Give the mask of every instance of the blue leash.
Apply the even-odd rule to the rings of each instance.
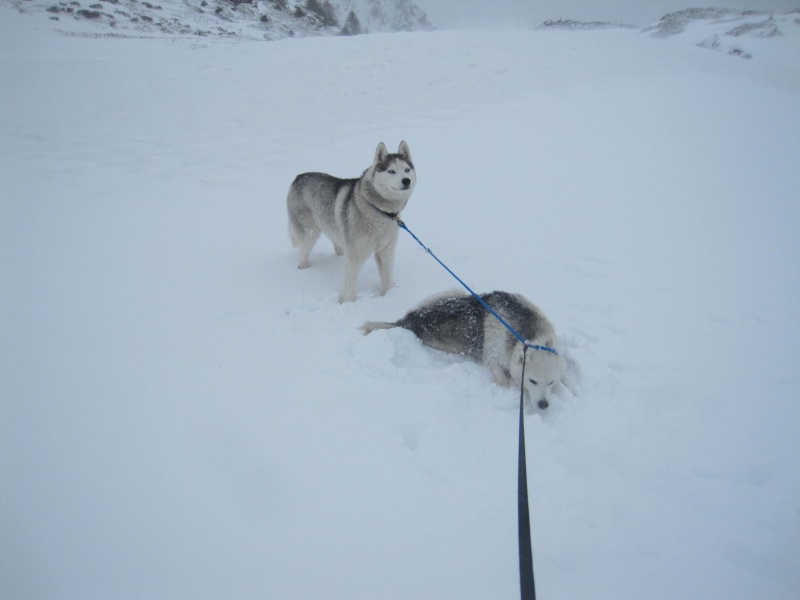
[[[429,254],[449,273],[476,299],[502,324],[527,348],[549,352],[558,355],[558,351],[553,348],[541,345],[529,343],[487,303],[476,293],[446,265],[412,232],[408,228],[402,220],[396,215],[390,217],[396,221],[399,227],[407,231],[418,244]]]
[[[518,339],[523,345],[523,352],[522,375],[520,389],[519,418],[518,479],[518,529],[520,586],[521,600],[535,600],[536,596],[535,591],[528,497],[523,406],[524,382],[524,372],[527,350],[531,349],[545,351],[558,355],[555,349],[549,347],[529,343],[494,310],[446,265],[412,232],[395,213],[391,218],[397,222],[400,228],[406,230],[419,245],[429,254]]]

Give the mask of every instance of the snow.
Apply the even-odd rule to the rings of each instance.
[[[800,588],[800,437],[800,273],[800,106],[799,27],[788,17],[781,37],[744,39],[750,61],[695,45],[709,33],[661,39],[632,30],[405,33],[260,42],[163,36],[146,39],[59,36],[57,24],[20,15],[5,3],[0,6],[0,244],[0,491],[0,597],[18,599],[305,598],[516,598],[519,592],[516,547],[516,392],[497,387],[481,366],[426,349],[405,330],[359,333],[363,321],[395,319],[424,298],[458,284],[402,231],[393,290],[380,298],[374,263],[361,270],[356,303],[337,304],[343,265],[326,242],[314,249],[311,269],[299,271],[286,232],[285,194],[295,174],[313,169],[351,178],[368,166],[378,142],[409,141],[419,184],[402,216],[411,230],[477,291],[500,289],[524,294],[548,314],[576,366],[577,394],[556,398],[547,414],[526,414],[534,564],[539,597],[568,599],[751,598],[795,599]]]

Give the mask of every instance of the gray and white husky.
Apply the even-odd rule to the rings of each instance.
[[[530,401],[542,410],[549,407],[551,389],[561,383],[566,371],[566,362],[561,352],[556,349],[557,342],[554,327],[538,308],[521,295],[497,291],[479,296],[529,343],[541,348],[529,348],[525,355],[523,344],[473,296],[457,292],[450,292],[430,298],[395,322],[368,322],[361,327],[366,335],[375,330],[402,327],[411,331],[427,346],[446,352],[467,356],[487,366],[491,371],[497,384],[504,386],[521,386],[523,356],[526,356],[524,390]]]
[[[357,179],[342,179],[323,173],[305,173],[298,176],[291,185],[287,199],[290,235],[294,247],[300,250],[299,269],[309,268],[309,254],[322,232],[332,241],[337,255],[344,254],[345,262],[344,284],[340,296],[340,302],[355,301],[357,275],[368,257],[374,253],[380,277],[380,294],[384,295],[393,285],[394,258],[399,229],[395,220],[406,206],[417,180],[408,145],[402,141],[396,154],[390,154],[382,142],[378,144],[372,165]]]

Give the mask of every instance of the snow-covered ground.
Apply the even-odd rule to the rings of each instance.
[[[0,20],[0,597],[11,599],[512,599],[518,596],[516,521],[516,391],[497,388],[482,367],[427,349],[402,329],[360,335],[363,321],[395,319],[427,296],[458,284],[402,231],[393,290],[379,298],[375,265],[362,270],[355,304],[337,304],[343,263],[321,242],[309,270],[299,271],[286,232],[285,193],[295,174],[309,169],[356,177],[369,164],[377,142],[409,141],[419,180],[404,217],[408,226],[477,291],[520,291],[547,312],[577,366],[578,395],[556,399],[548,413],[526,416],[536,589],[541,599],[796,599],[800,590],[800,84],[800,25],[789,15],[779,36],[740,38],[750,61],[702,48],[681,36],[662,39],[631,30],[417,33],[259,42],[194,38],[102,39],[56,35],[58,23],[28,18],[1,4]]]

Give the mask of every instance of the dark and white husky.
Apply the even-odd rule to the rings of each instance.
[[[373,163],[358,179],[342,179],[323,173],[305,173],[298,176],[291,185],[287,199],[290,235],[293,245],[300,250],[299,269],[310,267],[309,255],[321,233],[325,233],[333,243],[336,254],[345,256],[345,270],[344,283],[340,296],[340,302],[355,301],[358,272],[370,255],[374,254],[380,277],[380,294],[384,295],[393,285],[394,257],[399,228],[394,219],[405,208],[417,180],[408,145],[402,141],[396,154],[390,154],[382,141],[377,147]]]
[[[450,353],[467,356],[484,364],[490,369],[498,385],[520,387],[523,357],[526,356],[524,389],[529,400],[541,409],[548,408],[552,387],[561,383],[566,371],[566,361],[558,349],[554,327],[540,310],[521,295],[497,291],[479,296],[529,343],[543,347],[539,349],[529,348],[526,355],[523,351],[523,344],[473,296],[457,292],[450,292],[430,298],[395,322],[368,322],[361,328],[367,334],[375,330],[402,327],[411,331],[427,346]]]

